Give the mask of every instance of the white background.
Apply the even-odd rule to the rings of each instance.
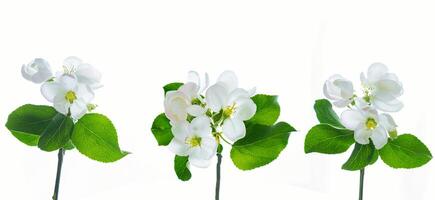
[[[303,154],[304,134],[317,122],[312,106],[315,99],[322,97],[322,83],[330,74],[339,73],[358,83],[359,73],[366,70],[372,62],[384,62],[404,83],[405,92],[402,98],[406,108],[394,115],[402,133],[409,132],[415,134],[435,152],[433,69],[435,65],[435,8],[434,4],[415,1],[404,3],[397,1],[365,1],[361,3],[328,0],[312,1],[230,1],[184,0],[134,1],[124,0],[119,2],[82,0],[68,1],[51,0],[0,2],[0,123],[5,124],[9,113],[24,103],[47,104],[39,92],[39,87],[21,78],[20,67],[35,57],[45,58],[58,70],[64,57],[75,55],[99,68],[104,73],[103,82],[105,87],[96,92],[97,112],[108,115],[117,127],[121,147],[133,153],[115,164],[102,164],[88,159],[75,151],[66,153],[61,186],[60,200],[180,199],[201,200],[214,198],[215,163],[208,169],[192,169],[193,179],[186,183],[178,181],[173,171],[173,154],[163,147],[158,147],[150,131],[151,124],[155,116],[163,111],[162,85],[175,81],[184,81],[189,70],[208,72],[214,80],[224,69],[235,70],[243,87],[257,86],[258,93],[279,94],[282,111],[280,119],[290,122],[299,132],[292,134],[287,147],[276,161],[266,167],[246,172],[238,170],[229,159],[229,146],[224,153],[221,199],[307,199],[340,200],[357,199],[359,173],[341,170],[341,164],[345,162],[351,151],[341,155]],[[2,126],[0,130],[0,200],[49,200],[52,194],[57,160],[56,152],[47,153],[20,143]],[[365,199],[435,200],[435,162],[414,170],[392,170],[380,160],[366,170]]]

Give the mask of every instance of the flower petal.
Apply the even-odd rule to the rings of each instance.
[[[355,110],[345,110],[341,115],[340,120],[341,118],[341,121],[345,127],[351,130],[356,130],[363,122],[364,124],[364,116],[359,111]]]
[[[388,142],[388,138],[386,130],[381,126],[378,126],[377,128],[373,130],[372,135],[370,137],[372,140],[373,144],[374,144],[376,149],[380,149]]]
[[[379,116],[379,121],[380,123],[388,132],[395,131],[397,127],[397,125],[391,115],[384,113]]]
[[[204,115],[206,113],[206,109],[198,105],[191,105],[193,106],[189,106],[187,109],[188,114],[193,115],[191,116],[198,117]]]
[[[198,97],[199,87],[197,84],[190,82],[184,84],[177,90],[179,91],[186,95],[188,97],[190,102],[191,100]]]
[[[376,95],[372,100],[373,106],[379,109],[380,110],[387,112],[395,112],[400,111],[403,107],[403,103],[400,101],[396,99],[392,100],[393,101],[386,102],[380,99],[376,98]]]
[[[93,100],[94,96],[95,96],[93,91],[87,86],[83,84],[78,84],[77,89],[77,94],[76,94],[79,99],[80,99],[86,104],[90,103]]]
[[[379,80],[388,72],[388,68],[384,64],[380,63],[373,63],[368,69],[367,77],[369,82],[375,82]]]
[[[44,97],[45,98],[50,102],[54,102],[54,98],[57,97],[55,96],[61,93],[64,93],[64,89],[58,83],[54,81],[50,81],[42,84],[40,90],[41,88],[41,93]]]
[[[63,75],[58,78],[58,81],[62,88],[63,88],[67,91],[74,91],[77,85],[77,79],[74,77],[70,75]]]
[[[102,74],[96,68],[89,64],[83,63],[78,66],[75,73],[77,77],[78,81],[78,82],[89,85],[91,88],[95,89],[101,87],[100,82],[101,82]]]
[[[211,122],[209,118],[204,116],[199,116],[201,117],[195,117],[197,118],[193,119],[190,125],[188,130],[189,132],[189,134],[194,134],[203,137],[211,136],[212,129],[211,128]]]
[[[228,91],[224,85],[217,83],[209,88],[206,92],[206,101],[207,105],[211,110],[215,112],[219,112],[222,107],[224,107],[227,102],[228,96],[229,95]]]
[[[53,101],[53,105],[56,110],[60,113],[67,115],[69,110],[70,105],[67,101],[64,93],[61,93],[56,95]]]
[[[36,58],[28,64],[22,66],[21,71],[23,77],[28,80],[38,84],[48,80],[53,76],[49,63],[45,60],[41,58]]]
[[[171,121],[172,122],[177,122],[186,120],[187,116],[187,112],[186,110],[190,105],[190,103],[187,96],[181,92],[179,91],[171,91],[166,94],[166,95],[164,104],[166,117],[167,116]]]
[[[361,126],[361,127],[354,131],[354,137],[355,141],[359,143],[360,144],[369,144],[369,139],[372,134],[372,132],[370,130],[366,129]]]
[[[237,107],[233,117],[243,121],[249,120],[250,119],[255,115],[257,107],[253,100],[249,98],[244,98],[246,99],[241,99],[236,102]]]
[[[171,130],[174,137],[181,141],[185,141],[189,133],[188,127],[189,125],[187,121],[182,121],[184,122],[179,122],[172,124]]]
[[[228,90],[230,92],[237,88],[238,88],[238,79],[236,75],[233,71],[225,71],[219,76],[217,82],[219,82],[223,83]]]
[[[201,168],[206,168],[210,166],[211,162],[211,160],[206,160],[202,159],[189,156],[189,163],[196,167]]]
[[[184,143],[184,142],[177,139],[178,138],[173,138],[169,144],[168,147],[170,150],[172,152],[177,155],[182,156],[187,156],[189,151],[189,149],[188,145]]]
[[[68,68],[69,69],[74,69],[79,66],[82,62],[82,60],[77,57],[73,56],[72,56],[65,58],[63,62],[63,66]]]
[[[231,119],[226,119],[223,124],[223,134],[229,139],[234,142],[246,136],[246,129],[244,124],[243,121],[233,118]]]
[[[83,115],[85,115],[88,110],[87,109],[87,103],[84,102],[80,100],[76,100],[72,105],[71,103],[70,109],[69,107],[70,113],[72,118],[76,120],[80,119]]]

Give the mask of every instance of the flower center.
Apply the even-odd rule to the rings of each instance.
[[[233,105],[225,107],[223,110],[223,112],[224,118],[228,118],[231,117],[234,112],[236,108],[236,104],[234,102]]]
[[[377,121],[376,123],[375,119],[371,118],[368,118],[366,122],[366,127],[371,130],[375,129],[377,126]]]
[[[201,144],[201,138],[197,136],[194,136],[186,139],[186,144],[188,144],[191,148],[200,146]]]
[[[71,105],[77,98],[77,97],[74,91],[69,91],[65,94],[65,98]]]

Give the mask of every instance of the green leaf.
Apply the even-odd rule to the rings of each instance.
[[[349,159],[343,164],[342,169],[353,171],[360,170],[371,164],[372,164],[377,160],[378,154],[377,150],[376,149],[372,143],[366,145],[362,145],[358,143],[355,143],[354,149]]]
[[[180,156],[176,155],[174,161],[174,169],[178,178],[183,181],[187,181],[191,179],[191,173],[187,165],[188,161],[188,157],[186,156]]]
[[[41,150],[48,151],[48,152],[56,150],[65,146],[70,139],[72,130],[73,130],[74,124],[71,118],[62,114],[58,113],[52,120],[40,137],[38,144],[38,146]]]
[[[160,146],[164,146],[168,145],[173,138],[173,135],[171,129],[170,120],[166,117],[164,113],[162,113],[156,117],[152,125],[152,126],[151,130],[153,134],[159,145]]]
[[[305,153],[309,153],[314,152],[329,154],[336,154],[345,152],[354,142],[354,132],[350,130],[337,128],[327,124],[319,124],[310,129],[305,139]]]
[[[332,107],[332,105],[328,100],[324,99],[318,99],[320,100],[316,100],[314,107],[317,117],[320,123],[328,124],[332,126],[340,128],[344,128],[339,119],[339,118],[335,112]]]
[[[277,100],[278,98],[277,96],[273,96],[267,95],[259,94],[252,97],[252,99],[257,107],[256,113],[255,114],[248,122],[248,123],[259,124],[267,126],[272,126],[277,120],[280,114],[280,107]]]
[[[14,111],[9,115],[8,120],[6,124],[7,129],[19,140],[25,144],[32,146],[36,146],[38,143],[39,137],[44,131],[53,118],[57,113],[54,108],[48,106],[34,105],[27,104],[20,107]]]
[[[163,87],[164,91],[165,96],[167,92],[177,90],[183,85],[183,83],[175,82],[174,83],[170,83],[166,85]]]
[[[393,168],[407,168],[405,169],[415,168],[419,167],[429,162],[433,158],[428,148],[416,137],[410,134],[404,134],[399,136],[395,139],[390,139],[386,145],[379,151],[381,159],[388,165]]]
[[[63,148],[66,150],[71,150],[75,149],[75,147],[71,140],[69,140],[65,145]]]
[[[290,133],[296,130],[288,124],[284,122],[280,122],[273,126],[268,126],[257,124],[246,124],[247,128],[246,136],[233,144],[230,155],[235,166],[242,170],[249,170],[266,165],[270,163],[278,157],[282,150],[286,147]]]
[[[128,154],[127,152],[121,151],[118,142],[117,133],[115,128],[110,120],[106,116],[99,114],[94,113],[90,113],[85,115],[77,122],[73,131],[71,139],[73,143],[79,152],[92,159],[97,161],[104,162],[114,162],[122,158]]]

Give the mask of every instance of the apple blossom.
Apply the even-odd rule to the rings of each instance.
[[[354,137],[355,141],[361,144],[368,144],[370,143],[369,139],[371,139],[376,149],[380,149],[388,142],[388,138],[386,126],[389,126],[382,120],[380,120],[381,117],[375,109],[350,109],[343,112],[340,117],[341,121],[345,127],[351,130],[354,130]]]
[[[169,149],[174,153],[180,156],[189,156],[189,163],[197,167],[204,168],[210,166],[210,161],[216,153],[217,149],[217,142],[212,133],[211,123],[210,118],[203,116],[193,119],[191,123],[185,121],[174,123],[171,130],[174,136],[169,145]]]
[[[41,87],[41,93],[48,101],[53,103],[55,109],[59,112],[66,115],[70,114],[73,119],[77,120],[83,116],[88,110],[88,106],[94,97],[93,91],[86,85],[78,83],[77,79],[73,76],[69,75],[62,75],[54,80],[45,82]]]
[[[324,83],[323,90],[324,94],[328,99],[332,100],[334,105],[338,107],[345,107],[352,103],[353,102],[354,92],[353,86],[352,82],[346,79],[340,75],[333,75]]]
[[[360,78],[364,89],[365,97],[366,101],[370,102],[375,107],[380,110],[388,112],[396,112],[402,109],[403,105],[397,98],[403,94],[403,90],[402,83],[398,79],[396,75],[388,72],[388,68],[384,64],[380,63],[374,63],[369,67],[366,78],[365,73],[361,73]]]
[[[21,71],[22,75],[25,79],[35,83],[42,83],[45,81],[49,80],[53,75],[49,63],[45,60],[41,58],[36,58],[26,65],[22,65]]]
[[[206,92],[206,102],[207,106],[214,112],[218,112],[222,109],[223,118],[222,133],[229,139],[233,141],[237,141],[245,136],[246,132],[244,121],[248,120],[253,117],[256,111],[256,105],[251,98],[251,94],[247,91],[238,87],[238,82],[237,78],[233,72],[227,71],[219,76],[217,83],[210,87]]]
[[[87,85],[92,89],[96,89],[102,87],[101,83],[100,85],[102,75],[101,74],[96,68],[89,64],[85,63],[83,63],[81,59],[80,59],[76,57],[72,56],[66,58],[63,63],[63,67],[64,69],[63,74],[68,74],[75,77],[79,83]]]

